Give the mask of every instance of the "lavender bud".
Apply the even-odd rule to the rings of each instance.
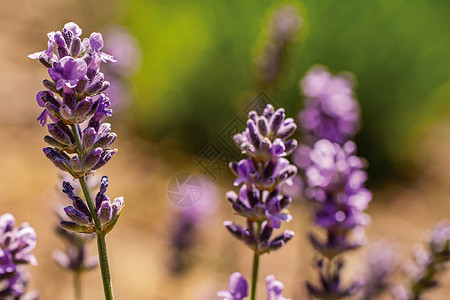
[[[86,88],[84,92],[85,95],[91,95],[91,96],[99,93],[102,87],[103,83],[101,81],[97,81]]]
[[[115,133],[109,133],[109,134],[99,139],[95,142],[94,147],[98,147],[105,148],[109,146],[116,140],[117,136]]]
[[[117,197],[119,198],[115,198],[112,204],[112,212],[111,219],[114,219],[118,217],[120,213],[122,208],[124,205],[124,198],[122,197]]]
[[[295,234],[293,231],[285,230],[284,233],[274,238],[270,243],[270,250],[276,250],[280,248],[285,245],[288,241],[292,239]]]
[[[83,146],[86,150],[90,150],[93,146],[95,142],[96,138],[96,134],[97,136],[95,129],[91,127],[87,127],[84,131],[83,136],[83,141],[82,139]]]
[[[261,134],[262,135],[266,137],[269,131],[268,126],[269,126],[267,120],[263,117],[259,117],[258,122],[258,128]]]
[[[60,108],[56,106],[49,102],[47,102],[46,104],[45,102],[45,107],[54,117],[59,119],[61,118],[60,109]]]
[[[72,122],[74,117],[72,111],[66,104],[62,104],[62,105],[60,108],[58,113],[63,120],[67,122]]]
[[[78,104],[75,111],[75,117],[77,118],[81,118],[87,115],[87,114],[90,110],[93,104],[92,100],[90,99],[84,98],[86,99],[81,100]]]
[[[106,224],[111,220],[112,212],[112,207],[110,201],[103,201],[101,205],[99,211],[98,209],[98,214],[99,218],[102,223],[102,224]]]
[[[46,79],[44,80],[43,81],[43,85],[49,90],[55,93],[60,94],[61,94],[61,91],[58,91],[56,88],[56,83],[52,81]]]
[[[275,136],[283,122],[285,117],[284,113],[284,109],[280,108],[274,114],[270,121],[269,126],[269,133],[271,136]]]
[[[69,136],[59,127],[55,124],[51,124],[47,125],[49,133],[50,133],[52,137],[61,143],[67,145],[71,144],[71,140]]]
[[[88,216],[87,216],[74,208],[75,207],[69,206],[67,207],[65,207],[64,210],[67,216],[75,222],[77,223],[86,225],[90,223],[89,220]]]
[[[44,54],[41,54],[39,57],[39,62],[47,68],[51,68],[54,67],[55,62],[56,61]]]
[[[74,37],[70,46],[70,55],[73,57],[78,57],[81,51],[81,41],[79,37]]]
[[[103,152],[103,149],[101,148],[96,148],[90,152],[86,157],[83,163],[85,172],[86,171],[91,170],[99,161]]]
[[[245,229],[241,226],[235,224],[231,221],[225,221],[223,224],[229,231],[231,234],[240,240],[244,241],[244,235]]]
[[[104,151],[103,152],[98,162],[92,169],[94,170],[98,169],[106,164],[112,157],[117,151],[116,149],[108,149]]]
[[[95,231],[95,229],[93,225],[88,226],[86,225],[82,225],[78,223],[67,221],[62,221],[61,220],[60,225],[67,230],[76,232],[81,233],[89,233],[87,234],[94,233]]]
[[[59,46],[57,47],[57,51],[59,58],[62,58],[69,55],[67,48]]]
[[[72,170],[76,173],[81,173],[83,169],[80,161],[78,157],[79,156],[73,156],[70,160],[70,166]]]
[[[77,94],[79,95],[82,94],[85,89],[87,85],[88,80],[84,78],[80,80],[77,85],[74,89],[73,91]]]

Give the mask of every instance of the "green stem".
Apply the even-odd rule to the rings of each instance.
[[[256,291],[258,275],[259,261],[259,254],[255,253],[257,252],[255,250],[253,261],[252,281],[251,292],[251,300],[255,300],[256,298]]]
[[[81,272],[75,272],[74,275],[74,279],[75,295],[75,299],[78,300],[82,300],[81,282]]]
[[[102,226],[95,209],[93,198],[91,194],[85,176],[79,178],[79,181],[93,220],[97,237],[98,253],[100,262],[100,266],[104,290],[105,298],[107,300],[113,300],[114,298],[107,254],[105,235],[102,231]],[[77,148],[77,153],[81,162],[84,160],[84,155],[78,126],[75,124],[71,125],[75,140]]]
[[[256,298],[256,291],[258,278],[259,260],[259,253],[258,255],[257,250],[255,247],[253,260],[252,275],[251,295],[251,300],[255,300]],[[258,222],[257,225],[255,237],[256,236],[258,241],[259,243],[259,235],[261,230],[262,222]]]

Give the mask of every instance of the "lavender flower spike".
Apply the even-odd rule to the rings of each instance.
[[[230,277],[229,286],[229,290],[227,291],[218,291],[217,296],[221,297],[225,300],[241,300],[248,296],[248,284],[244,277],[243,277],[241,273],[235,272]]]
[[[288,138],[296,131],[296,126],[292,118],[285,118],[284,109],[274,110],[273,106],[268,104],[260,116],[254,111],[250,111],[246,130],[233,136],[236,144],[248,158],[240,161],[230,163],[230,167],[237,177],[234,185],[242,185],[238,196],[234,191],[227,192],[227,198],[232,205],[236,213],[246,219],[247,227],[245,228],[230,221],[223,222],[231,234],[243,242],[254,251],[254,257],[251,296],[251,300],[255,299],[257,277],[258,273],[259,256],[282,247],[295,235],[292,231],[287,230],[282,234],[272,238],[273,230],[281,227],[281,221],[289,222],[292,218],[287,209],[291,202],[291,198],[281,192],[283,184],[292,184],[292,177],[297,173],[297,168],[289,163],[285,157],[291,153],[297,145],[296,140]]]
[[[428,249],[419,248],[414,252],[415,263],[409,265],[406,270],[410,281],[409,287],[399,286],[393,292],[395,298],[399,300],[414,300],[421,299],[422,294],[428,290],[435,287],[439,284],[437,277],[438,274],[443,272],[446,268],[446,264],[450,261],[450,226],[447,220],[441,220],[435,227],[427,239],[427,243]]]
[[[54,123],[49,125],[49,135],[43,139],[50,145],[44,149],[45,156],[59,169],[67,172],[80,181],[85,200],[75,195],[69,183],[64,183],[64,190],[73,202],[73,206],[68,206],[64,210],[70,221],[62,221],[61,225],[66,229],[81,233],[96,233],[98,243],[99,255],[105,294],[106,299],[114,299],[106,251],[105,235],[111,231],[117,221],[124,203],[122,198],[116,198],[112,203],[102,191],[97,196],[105,201],[94,203],[85,178],[106,164],[118,150],[110,147],[117,136],[111,132],[110,124],[102,124],[103,119],[112,115],[109,99],[105,93],[110,84],[105,78],[100,69],[102,63],[116,61],[112,56],[100,51],[104,45],[102,35],[98,33],[92,33],[89,38],[81,41],[80,37],[82,32],[81,28],[73,22],[69,22],[59,31],[49,33],[48,49],[38,53],[31,54],[29,58],[38,59],[48,70],[51,80],[43,80],[45,90],[38,93],[36,98],[38,105],[45,109],[38,118],[41,126],[45,125],[49,116]]]
[[[306,98],[304,108],[300,113],[298,119],[303,133],[313,142],[319,139],[326,139],[332,142],[341,144],[353,138],[360,128],[360,108],[353,91],[354,80],[350,74],[342,73],[334,76],[330,74],[326,68],[321,66],[315,66],[309,71],[301,82],[302,91]]]
[[[23,224],[19,227],[15,228],[15,218],[10,214],[2,214],[0,218],[0,299],[18,299],[25,295],[26,286],[28,282],[28,276],[23,265],[30,264],[37,265],[37,260],[31,252],[36,246],[36,234],[33,228],[26,223]]]

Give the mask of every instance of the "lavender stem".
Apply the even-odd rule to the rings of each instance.
[[[253,264],[252,279],[251,296],[251,300],[255,300],[256,298],[256,291],[258,274],[259,262],[259,253],[258,255],[256,251],[254,253]]]
[[[251,300],[255,300],[256,298],[256,290],[258,277],[259,261],[259,255],[256,248],[254,252],[253,263],[252,277],[251,296]],[[255,236],[259,237],[261,229],[261,222],[258,222],[257,225],[257,231]]]
[[[102,227],[94,206],[93,199],[88,187],[85,176],[81,176],[79,180],[81,186],[93,220],[94,221],[97,238],[98,251],[102,278],[104,290],[106,300],[113,300],[114,298],[108,260],[107,255],[107,250],[106,246],[105,235],[102,231]],[[84,155],[82,151],[82,147],[79,129],[76,124],[72,124],[71,126],[74,137],[77,147],[77,153],[82,161],[84,160]]]
[[[74,275],[74,279],[75,295],[75,299],[78,300],[82,300],[81,283],[81,272],[75,272]]]

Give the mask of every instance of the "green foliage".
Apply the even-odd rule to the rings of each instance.
[[[354,73],[358,81],[357,94],[362,107],[364,127],[357,140],[360,147],[360,154],[367,157],[371,164],[371,172],[385,172],[392,168],[398,169],[406,163],[421,132],[437,119],[449,115],[450,63],[448,56],[450,51],[449,18],[450,2],[446,0],[382,0],[372,1],[350,0],[306,0],[301,3],[307,28],[301,43],[291,48],[289,61],[282,81],[276,90],[267,91],[278,105],[286,107],[288,115],[294,116],[301,107],[302,100],[298,90],[298,81],[312,65],[319,63],[326,65],[335,72],[346,70]],[[133,112],[137,127],[142,135],[162,144],[171,144],[188,151],[197,152],[221,130],[244,106],[242,94],[248,92],[258,93],[252,71],[254,55],[258,48],[258,40],[269,10],[274,6],[273,1],[264,0],[190,1],[158,1],[131,0],[124,22],[139,39],[143,53],[143,66],[136,79],[138,89]]]

